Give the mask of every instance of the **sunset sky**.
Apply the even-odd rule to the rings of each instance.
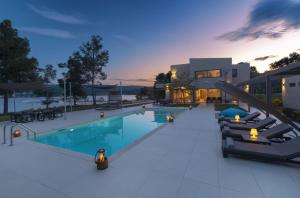
[[[41,67],[50,64],[57,66],[58,63],[65,62],[70,54],[93,34],[98,34],[103,37],[105,49],[110,51],[110,62],[105,70],[108,74],[108,79],[103,84],[111,84],[122,80],[123,84],[134,85],[151,85],[155,75],[160,72],[167,72],[172,64],[187,63],[189,58],[206,57],[232,57],[234,63],[249,62],[261,72],[265,71],[270,63],[276,61],[292,52],[300,49],[300,0],[168,0],[87,0],[83,1],[65,0],[33,0],[29,1],[21,0],[2,0],[0,10],[0,20],[10,19],[21,35],[27,37],[30,41],[32,51],[31,55],[37,57]]]

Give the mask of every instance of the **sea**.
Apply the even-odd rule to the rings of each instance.
[[[45,100],[45,97],[17,97],[15,98],[9,98],[9,106],[8,108],[9,112],[15,112],[33,109],[45,108],[45,105],[42,104],[42,101]],[[53,98],[56,102],[52,103],[49,107],[59,107],[64,105],[63,98],[61,97],[53,97]],[[92,104],[92,96],[87,96],[86,98],[78,101],[77,104],[82,105],[87,105]],[[96,96],[97,104],[105,103],[107,101],[108,97],[107,95],[101,95],[103,96]],[[122,98],[124,100],[134,100],[136,99],[136,95],[123,95]],[[3,98],[4,97],[0,96],[0,114],[3,113]],[[67,101],[67,105],[71,104],[69,103],[71,102]]]

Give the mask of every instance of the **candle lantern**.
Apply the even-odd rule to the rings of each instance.
[[[166,117],[168,122],[174,122],[174,117],[175,119],[174,115],[170,114],[169,113]]]
[[[101,148],[96,152],[95,157],[95,162],[97,166],[98,171],[99,170],[103,170],[107,168],[108,168],[108,160],[106,156],[105,155],[105,149],[103,148]]]
[[[100,118],[103,118],[104,116],[104,112],[100,112]]]
[[[13,134],[14,137],[20,137],[21,135],[21,133],[19,129],[16,129]]]

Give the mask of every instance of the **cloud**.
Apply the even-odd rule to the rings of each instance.
[[[254,40],[260,38],[267,38],[274,39],[282,37],[286,32],[293,30],[298,30],[300,27],[300,3],[292,0],[260,0],[254,7],[250,13],[247,24],[245,26],[238,29],[234,31],[223,34],[216,38],[222,40],[236,41],[244,39],[250,40]]]
[[[265,61],[265,60],[277,57],[278,56],[272,55],[267,55],[269,56],[264,56],[255,58],[254,60],[257,61]]]
[[[129,42],[132,40],[126,35],[121,34],[117,34],[112,36],[114,37],[114,38],[122,41]]]
[[[128,79],[116,78],[112,78],[114,79],[109,79],[112,80],[118,81],[133,82],[154,82],[154,79]]]
[[[85,21],[79,18],[74,16],[68,15],[61,13],[58,12],[50,9],[46,7],[37,7],[33,5],[29,4],[28,3],[28,7],[33,11],[41,16],[46,18],[52,20],[63,23],[72,24],[84,24],[85,22]]]
[[[32,33],[45,36],[60,38],[67,39],[72,39],[76,37],[71,33],[67,31],[63,30],[55,29],[44,28],[34,27],[20,27],[18,28],[20,31]]]

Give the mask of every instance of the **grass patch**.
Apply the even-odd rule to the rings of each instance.
[[[0,122],[6,121],[10,120],[10,115],[8,114],[1,114],[0,117]]]
[[[246,111],[246,110],[242,108],[235,104],[230,103],[222,104],[216,103],[214,106],[215,111],[222,111],[228,108],[236,108],[240,109],[244,111]]]

